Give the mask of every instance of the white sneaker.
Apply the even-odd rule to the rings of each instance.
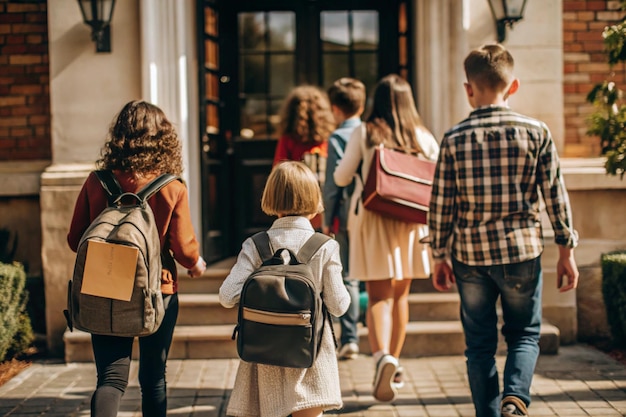
[[[373,387],[373,395],[376,400],[383,402],[390,402],[394,400],[397,393],[396,385],[392,382],[398,366],[398,361],[391,354],[386,354],[381,357],[376,366],[375,377]]]
[[[343,345],[339,350],[337,354],[338,359],[343,360],[354,359],[358,356],[359,352],[359,347],[355,342],[350,342]]]

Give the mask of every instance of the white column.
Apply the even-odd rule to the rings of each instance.
[[[189,190],[192,221],[199,240],[202,245],[201,230],[201,181],[198,131],[199,127],[198,83],[196,70],[198,66],[195,15],[195,2],[191,0],[170,1],[166,0],[140,0],[142,83],[142,94],[144,99],[160,107],[175,126],[183,145],[183,160],[185,169],[183,175]]]
[[[419,111],[426,125],[439,140],[447,129],[467,115],[469,107],[466,103],[463,87],[463,60],[469,49],[467,40],[468,16],[468,0],[415,0],[413,20],[416,28],[415,37],[416,50],[413,55],[416,72],[415,84]]]

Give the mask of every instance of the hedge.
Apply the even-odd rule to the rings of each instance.
[[[30,319],[26,311],[27,298],[28,296],[25,290],[26,274],[22,265],[16,262],[10,264],[0,263],[0,362],[14,357],[22,353],[30,346],[34,339]]]
[[[626,251],[606,253],[601,256],[602,278],[602,290],[609,326],[611,330],[612,338],[615,345],[621,347],[626,347]]]

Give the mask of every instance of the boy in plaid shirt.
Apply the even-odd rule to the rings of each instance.
[[[466,57],[464,64],[467,81],[464,85],[469,102],[474,109],[467,118],[448,131],[442,141],[433,186],[430,208],[429,226],[435,263],[433,282],[435,288],[445,292],[456,282],[461,301],[461,315],[467,347],[466,352],[468,377],[477,416],[486,417],[528,416],[527,408],[531,400],[529,391],[539,351],[542,279],[540,258],[543,248],[539,194],[543,197],[559,250],[557,269],[557,285],[562,292],[576,288],[579,274],[572,252],[579,239],[573,227],[568,196],[562,179],[556,147],[545,123],[514,112],[507,105],[508,97],[518,90],[520,81],[513,76],[514,60],[510,53],[500,44],[480,46]],[[495,360],[498,341],[496,303],[500,296],[504,323],[502,330],[508,348],[501,394]]]

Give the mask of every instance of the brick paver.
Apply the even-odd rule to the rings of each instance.
[[[405,372],[405,384],[394,402],[387,404],[376,402],[371,395],[371,385],[374,371],[373,358],[362,355],[356,360],[340,362],[340,374],[345,408],[328,414],[349,417],[459,417],[474,416],[472,403],[465,373],[465,358],[459,356],[401,359]],[[561,347],[558,355],[544,355],[540,357],[532,388],[533,400],[530,410],[532,417],[626,416],[626,367],[594,349],[583,345]],[[94,364],[66,364],[47,361],[36,363],[0,388],[0,417],[30,417],[35,416],[60,417],[89,416],[89,400],[95,384]],[[214,360],[172,360],[168,362],[169,416],[184,417],[225,417],[225,409],[234,380],[238,361],[226,359]],[[121,404],[120,417],[141,417],[139,389],[137,385],[137,363],[132,363],[130,384]],[[502,369],[504,358],[498,356],[498,367]]]

